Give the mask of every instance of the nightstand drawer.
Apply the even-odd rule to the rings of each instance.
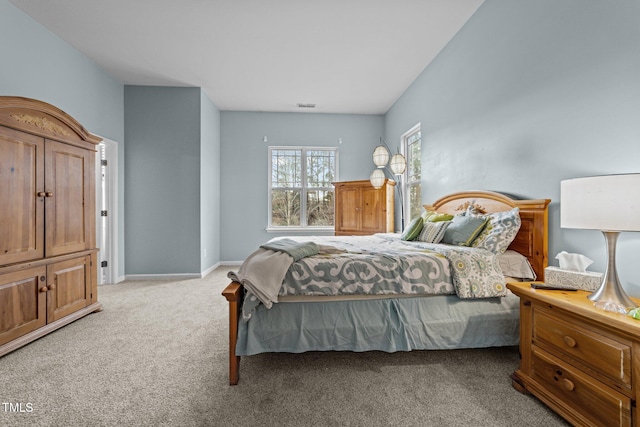
[[[534,309],[533,316],[533,342],[540,347],[545,348],[553,353],[565,354],[573,358],[587,369],[604,380],[609,379],[622,388],[631,389],[631,343],[610,338],[607,334],[595,327],[587,328],[572,324],[541,309]]]
[[[631,426],[631,402],[630,398],[604,385],[541,349],[532,346],[532,366],[531,377],[553,396],[554,404],[561,406],[573,408],[574,415],[577,419],[584,418],[584,422],[590,425],[613,426]]]

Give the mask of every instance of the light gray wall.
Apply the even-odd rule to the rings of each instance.
[[[200,190],[200,197],[201,211],[200,215],[201,261],[200,271],[203,272],[212,267],[220,261],[220,113],[218,109],[205,94],[201,91],[201,146],[200,169],[201,173]]]
[[[127,275],[182,274],[198,274],[216,265],[220,260],[220,113],[212,101],[198,88],[134,86],[126,85],[125,93],[126,156],[127,160],[126,179],[127,190],[125,216],[127,227],[126,251],[127,255]]]
[[[131,86],[127,85],[125,89],[125,155],[127,162],[125,173],[125,185],[127,190],[125,204],[127,275],[144,274],[198,274],[201,268],[200,245],[200,183],[201,137],[200,127],[201,89],[194,88]]]
[[[268,217],[268,190],[267,186],[268,172],[268,146],[314,146],[339,147],[339,179],[343,181],[351,180],[368,179],[374,166],[370,157],[383,132],[383,117],[376,115],[349,115],[298,113],[237,112],[223,111],[221,115],[221,207],[221,261],[241,261],[260,245],[278,234],[266,232]],[[264,135],[268,137],[268,143],[263,142]],[[339,138],[343,141],[340,145]]]
[[[124,150],[122,144],[124,140],[124,92],[122,84],[107,74],[93,62],[26,15],[6,0],[0,0],[0,55],[2,62],[0,69],[0,94],[7,96],[20,96],[32,98],[47,102],[63,110],[79,121],[90,132],[110,139],[119,143],[119,214],[122,219],[124,215]],[[119,276],[124,276],[125,261],[124,256],[124,222],[120,221],[119,232]]]
[[[557,265],[555,254],[562,250],[581,253],[596,261],[590,270],[604,272],[606,259],[604,240],[598,231],[560,229],[559,220],[560,181],[569,178],[603,174],[639,172],[640,166],[640,28],[640,2],[628,0],[615,2],[571,0],[487,0],[434,61],[416,80],[385,116],[385,132],[388,140],[395,140],[417,122],[421,122],[423,146],[423,200],[432,201],[446,193],[468,189],[486,189],[510,193],[526,198],[549,198],[553,200],[550,210],[550,264]],[[640,271],[637,267],[637,255],[640,251],[640,235],[623,232],[618,245],[618,265],[621,281],[632,296],[640,296]]]

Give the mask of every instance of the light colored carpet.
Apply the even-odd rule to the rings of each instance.
[[[228,387],[228,305],[220,293],[228,281],[224,266],[202,279],[178,281],[128,282],[100,287],[98,292],[105,311],[87,316],[0,359],[0,426],[414,426],[563,426],[568,425],[533,397],[520,394],[512,388],[509,376],[518,365],[517,348],[386,353],[319,352],[300,354],[267,354],[242,358],[240,385]],[[25,412],[12,412],[7,403],[21,404]]]

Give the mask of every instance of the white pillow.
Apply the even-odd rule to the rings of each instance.
[[[535,280],[536,278],[536,274],[526,257],[515,251],[511,250],[507,250],[502,254],[498,255],[498,260],[504,276],[520,279]]]

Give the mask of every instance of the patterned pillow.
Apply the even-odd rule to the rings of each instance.
[[[456,247],[447,253],[447,257],[450,261],[454,278],[454,284],[458,297],[462,299],[484,298],[500,296],[504,296],[507,294],[506,281],[498,262],[498,257],[485,251],[478,251],[471,248],[463,247]]]
[[[488,220],[488,218],[480,216],[456,215],[452,220],[449,226],[447,227],[442,243],[450,244],[460,246],[470,246],[476,238],[483,230]]]
[[[401,236],[401,239],[407,241],[415,240],[420,234],[422,230],[423,226],[423,220],[421,216],[414,218],[411,222],[408,227],[406,227]]]
[[[509,211],[490,214],[488,223],[486,227],[473,243],[472,246],[474,247],[486,249],[496,254],[501,254],[505,252],[514,239],[520,228],[521,224],[521,220],[519,214],[519,208],[517,207]]]
[[[451,222],[449,221],[439,221],[437,222],[424,222],[423,228],[418,238],[419,241],[430,243],[439,243],[441,242],[448,227]]]

